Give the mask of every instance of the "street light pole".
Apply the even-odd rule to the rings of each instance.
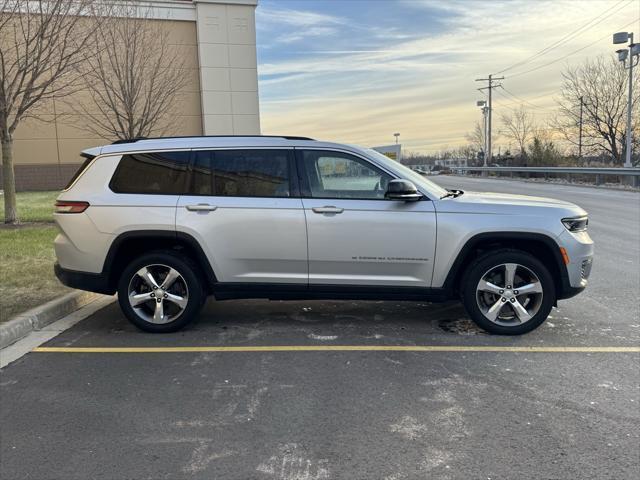
[[[631,160],[632,140],[632,93],[633,77],[634,57],[640,57],[640,44],[636,45],[633,41],[633,32],[619,32],[613,35],[613,44],[619,44],[629,42],[629,50],[623,49],[617,51],[618,58],[629,71],[628,88],[627,120],[626,135],[625,158],[624,167],[628,168],[632,166]],[[626,67],[626,61],[628,57],[630,67]]]
[[[629,35],[629,67],[628,94],[627,117],[626,151],[625,167],[631,167],[632,134],[632,94],[633,74],[634,60],[632,51],[633,47],[633,31]]]

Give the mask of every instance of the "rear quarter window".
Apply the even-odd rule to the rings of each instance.
[[[86,169],[93,160],[96,157],[86,157],[84,161],[82,162],[80,166],[68,182],[63,189],[64,190],[68,190],[75,182]]]
[[[190,153],[189,151],[180,151],[178,152],[159,152],[128,154],[123,155],[109,185],[112,191],[117,193],[170,195],[178,195],[183,193],[186,184]]]

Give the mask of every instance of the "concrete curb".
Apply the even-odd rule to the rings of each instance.
[[[50,324],[91,303],[104,296],[99,294],[88,292],[80,292],[76,291],[70,293],[27,311],[0,325],[0,349],[12,344],[29,334],[31,331],[40,330]]]

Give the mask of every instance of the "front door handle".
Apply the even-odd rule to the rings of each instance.
[[[195,205],[187,205],[186,208],[188,211],[203,212],[214,211],[218,208],[215,206],[207,204],[197,204]]]
[[[344,210],[345,209],[333,206],[326,206],[322,207],[316,207],[312,208],[312,209],[314,213],[323,214],[339,214],[343,212]]]

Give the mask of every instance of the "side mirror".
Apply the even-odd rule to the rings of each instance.
[[[416,186],[411,182],[404,179],[394,179],[389,182],[385,194],[385,198],[393,200],[412,201],[416,201],[422,199],[422,194],[418,192]]]

